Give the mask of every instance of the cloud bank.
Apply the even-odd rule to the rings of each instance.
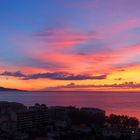
[[[140,83],[130,82],[126,82],[119,84],[113,83],[115,84],[107,84],[93,85],[76,85],[75,83],[71,83],[66,85],[51,87],[49,87],[48,90],[54,90],[69,89],[75,89],[90,88],[140,88]]]
[[[4,71],[6,72],[2,72],[0,75],[2,76],[6,76],[19,77],[25,77],[25,76],[22,72],[18,71],[14,72]]]
[[[9,76],[18,77],[22,79],[23,80],[39,79],[41,78],[43,79],[47,78],[45,79],[61,80],[85,80],[89,79],[98,80],[106,79],[107,77],[107,75],[99,75],[95,76],[89,75],[80,74],[76,75],[71,73],[63,72],[54,72],[38,73],[34,74],[26,75],[19,71],[15,72],[4,72],[0,74],[2,76]]]

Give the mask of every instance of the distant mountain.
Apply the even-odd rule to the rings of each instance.
[[[8,88],[0,87],[0,91],[25,91],[23,90],[16,89]]]

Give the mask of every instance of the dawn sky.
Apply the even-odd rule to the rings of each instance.
[[[140,7],[139,9],[140,1],[138,0],[1,0],[0,3],[0,86],[12,88],[31,90],[109,90],[140,90],[140,78],[139,74],[140,68]]]

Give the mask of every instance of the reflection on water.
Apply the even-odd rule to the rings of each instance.
[[[11,101],[23,103],[26,105],[32,105],[35,103],[44,103],[49,106],[61,105],[62,106],[73,105],[79,107],[83,106],[90,107],[95,107],[100,108],[106,110],[107,114],[113,113],[118,114],[124,114],[138,117],[140,120],[140,111],[139,113],[140,107],[140,93],[131,93],[127,92],[123,93],[112,92],[114,93],[108,92],[109,93],[105,92],[1,92],[0,95],[0,101]]]

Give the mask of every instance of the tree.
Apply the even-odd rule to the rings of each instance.
[[[137,128],[139,125],[139,120],[137,118],[133,117],[129,117],[126,115],[116,115],[112,114],[108,117],[107,118],[107,122],[111,124],[111,126],[115,126],[125,128]]]
[[[134,117],[130,117],[129,120],[129,127],[133,128],[137,128],[139,125],[139,120],[138,119]]]
[[[121,122],[121,116],[119,115],[111,114],[108,118],[107,116],[107,121],[110,125],[111,123],[111,126],[120,126]]]

